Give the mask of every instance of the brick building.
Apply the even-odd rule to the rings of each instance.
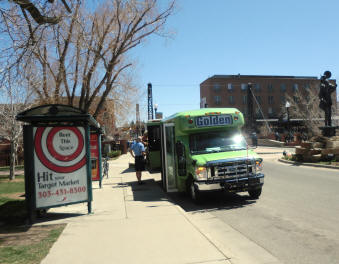
[[[281,76],[259,75],[215,75],[207,79],[200,84],[200,93],[201,107],[233,107],[237,108],[247,116],[247,89],[248,83],[252,83],[252,90],[256,98],[253,103],[254,115],[255,119],[271,118],[276,119],[282,116],[285,111],[286,97],[293,98],[291,104],[298,103],[297,93],[307,97],[311,90],[318,92],[320,85],[320,78],[309,76]],[[336,105],[336,92],[332,93],[334,105]],[[259,104],[263,114],[260,113]],[[331,80],[332,84],[337,81]]]

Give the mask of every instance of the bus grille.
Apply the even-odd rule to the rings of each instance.
[[[249,173],[255,172],[255,164],[246,160],[240,160],[238,161],[232,162],[228,162],[221,164],[218,165],[214,167],[214,176],[213,173],[213,169],[212,171],[212,175],[214,179],[221,178],[229,178],[240,177],[244,177],[248,176]]]

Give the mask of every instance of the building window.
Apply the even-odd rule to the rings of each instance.
[[[213,85],[213,89],[215,92],[219,92],[221,89],[221,87],[219,83],[214,83]]]
[[[221,103],[221,97],[219,96],[214,96],[214,101],[216,105],[220,105]]]
[[[271,115],[273,114],[273,108],[272,107],[268,107],[268,114]]]
[[[268,96],[268,104],[270,104],[270,105],[274,103],[274,97],[272,96]]]
[[[260,89],[260,84],[255,84],[254,87],[256,92],[260,92],[261,88]]]
[[[247,95],[243,95],[245,96],[242,96],[242,101],[245,106],[247,103]]]
[[[294,83],[296,84],[293,84],[293,88],[291,89],[293,89],[293,93],[299,92],[298,91],[298,84]]]
[[[234,87],[233,88],[233,84],[232,83],[228,83],[228,87],[227,85],[228,89],[228,91],[232,92]]]
[[[310,89],[310,85],[311,84],[308,83],[304,84],[304,89],[307,91],[311,90]]]
[[[286,101],[286,100],[285,96],[281,96],[280,99],[281,97],[281,104],[285,105]]]
[[[255,96],[256,100],[260,105],[261,103],[261,96]]]
[[[272,93],[273,91],[273,85],[272,84],[268,84],[267,89],[269,93]]]
[[[235,103],[234,96],[229,96],[229,104],[233,105]]]
[[[256,108],[255,113],[255,118],[261,118],[261,113],[259,108]]]
[[[207,108],[207,101],[206,97],[202,97],[204,98],[201,98],[200,104],[200,108]]]
[[[299,103],[300,101],[298,97],[297,96],[293,96],[293,100],[295,103]]]
[[[286,86],[283,82],[281,85],[280,83],[280,91],[282,92],[286,92]]]
[[[241,89],[242,91],[246,91],[247,89],[247,87],[248,85],[244,83],[241,84]]]

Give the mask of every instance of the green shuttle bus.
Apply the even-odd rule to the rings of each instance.
[[[264,174],[262,173],[263,161],[247,144],[241,133],[241,129],[244,125],[244,116],[237,108],[202,108],[202,109],[177,113],[163,120],[154,122],[148,122],[149,144],[149,168],[161,168],[163,188],[168,192],[187,191],[195,202],[200,201],[202,192],[222,190],[233,192],[239,192],[248,191],[251,198],[258,199],[261,193],[264,181]]]

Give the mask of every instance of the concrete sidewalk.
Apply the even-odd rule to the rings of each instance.
[[[129,155],[123,155],[118,160],[110,161],[109,179],[104,179],[102,189],[98,188],[98,182],[93,182],[93,214],[87,215],[87,204],[78,204],[65,207],[52,208],[48,211],[47,220],[43,224],[69,223],[42,263],[46,264],[69,263],[129,263],[152,263],[191,264],[195,263],[222,264],[226,263],[241,264],[249,263],[268,264],[279,263],[276,258],[272,256],[262,248],[246,238],[236,231],[208,213],[188,213],[172,202],[160,187],[160,174],[151,174],[143,172],[144,185],[138,185],[136,181],[135,172],[128,168],[128,163],[133,161]]]

